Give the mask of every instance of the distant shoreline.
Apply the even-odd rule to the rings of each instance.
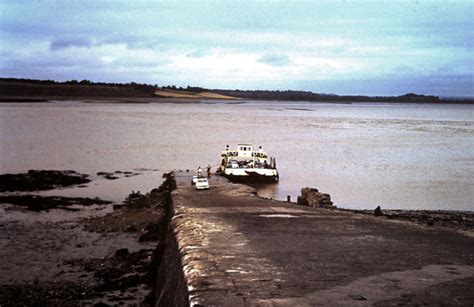
[[[336,101],[314,100],[285,100],[247,99],[240,98],[232,99],[196,98],[155,97],[108,97],[86,96],[36,96],[6,95],[0,95],[0,104],[5,103],[52,103],[58,101],[75,101],[85,103],[99,103],[122,104],[141,104],[164,103],[191,104],[201,103],[214,104],[242,104],[250,101],[255,102],[255,101],[265,103],[273,102],[308,103],[341,104],[388,104],[415,104],[438,105],[446,105],[444,104],[454,105],[458,104],[467,105],[474,104],[474,101],[458,100],[442,100],[439,102],[395,102],[373,101]]]
[[[4,78],[0,78],[0,102],[26,103],[31,102],[47,102],[53,100],[85,100],[89,102],[143,103],[158,102],[199,102],[204,101],[215,102],[219,101],[226,102],[235,102],[251,100],[258,101],[292,101],[330,103],[405,103],[428,104],[474,104],[474,98],[441,98],[437,96],[409,93],[398,96],[376,96],[324,94],[307,91],[283,90],[239,90],[209,89],[197,87],[177,88],[175,86],[159,87],[157,85],[139,84],[133,82],[124,84],[114,83],[94,83],[88,80],[78,81],[57,82],[52,80],[39,80]]]
[[[57,101],[76,101],[86,103],[109,103],[132,104],[164,103],[198,103],[202,102],[231,104],[242,103],[246,101],[246,99],[237,99],[233,100],[225,99],[199,98],[200,99],[188,98],[180,98],[148,97],[117,97],[109,96],[111,97],[93,96],[32,96],[10,95],[0,95],[0,103],[51,103]]]

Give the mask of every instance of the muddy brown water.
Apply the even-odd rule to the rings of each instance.
[[[279,184],[258,187],[259,195],[284,200],[288,194],[295,201],[301,187],[311,186],[331,195],[335,205],[347,208],[365,208],[424,209],[474,210],[474,188],[474,106],[466,105],[398,104],[337,104],[298,102],[267,102],[247,101],[243,103],[152,103],[148,104],[86,103],[79,101],[64,101],[49,103],[0,103],[0,173],[23,173],[29,169],[71,169],[92,175],[95,180],[84,188],[78,187],[42,193],[47,195],[86,196],[122,201],[132,190],[146,192],[162,183],[161,173],[174,169],[183,170],[219,164],[220,152],[227,144],[233,146],[243,142],[261,146],[271,155],[276,157],[281,179]],[[140,175],[109,180],[93,175],[98,172],[131,171]]]

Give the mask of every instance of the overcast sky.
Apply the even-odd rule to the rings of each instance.
[[[62,81],[74,79],[113,82],[136,82],[162,85],[191,86],[234,89],[281,89],[310,90],[315,92],[344,94],[397,95],[409,92],[447,96],[474,96],[474,42],[473,1],[319,1],[261,1],[255,2],[233,1],[32,1],[16,1],[0,0],[0,76],[5,77],[51,79]]]

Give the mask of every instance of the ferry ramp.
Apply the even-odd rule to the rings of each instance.
[[[168,238],[172,243],[168,244],[163,263],[162,274],[168,274],[158,285],[159,298],[157,305],[239,306],[315,306],[319,305],[380,306],[403,304],[470,305],[474,303],[474,239],[452,230],[384,219],[342,211],[299,206],[295,204],[260,198],[256,196],[253,189],[245,185],[233,184],[220,177],[210,177],[210,190],[198,191],[191,185],[191,176],[186,173],[177,173],[177,188],[172,193],[174,212]]]

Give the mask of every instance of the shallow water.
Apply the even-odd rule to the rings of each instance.
[[[174,169],[195,169],[199,166],[216,165],[220,162],[220,152],[226,144],[249,143],[262,146],[270,154],[276,157],[280,175],[280,184],[259,187],[259,194],[283,200],[289,194],[294,201],[302,186],[311,186],[330,194],[337,206],[349,208],[373,208],[379,205],[384,208],[474,210],[474,148],[474,106],[464,105],[372,104],[337,104],[294,102],[263,102],[249,101],[239,104],[213,103],[188,103],[136,104],[65,102],[30,104],[0,104],[0,139],[1,173],[25,172],[29,169],[71,169],[90,174],[100,171],[129,171],[141,169],[142,175],[112,181],[97,179],[87,188],[75,188],[47,193],[78,196],[94,196],[119,201],[133,190],[148,191],[162,182],[161,173]]]

